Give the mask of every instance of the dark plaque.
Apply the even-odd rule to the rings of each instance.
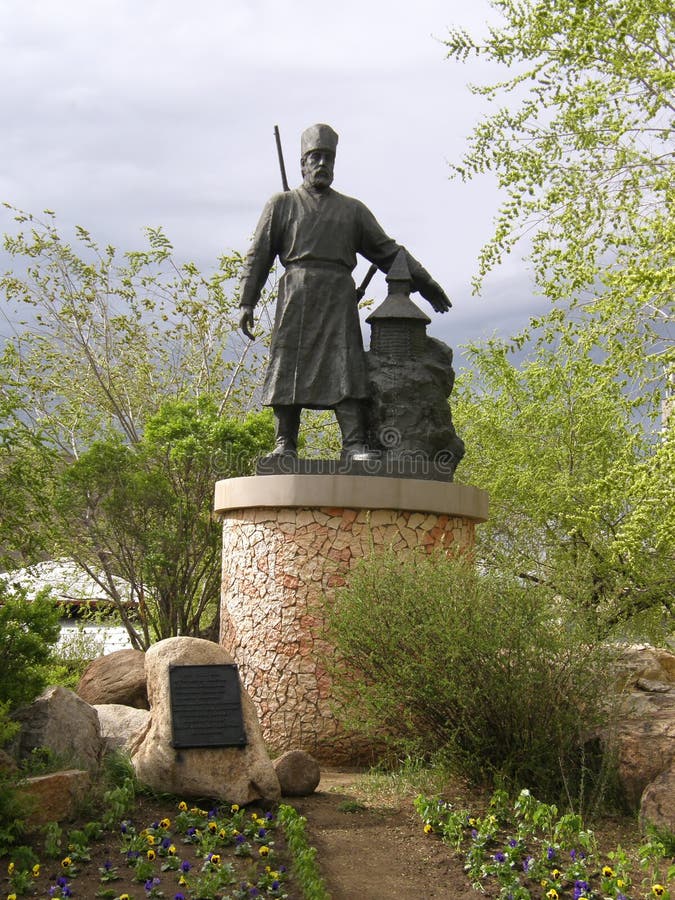
[[[216,665],[181,665],[171,666],[169,671],[172,721],[172,747],[177,748],[187,748],[245,746],[247,742],[242,715],[240,686],[237,666],[233,664]]]

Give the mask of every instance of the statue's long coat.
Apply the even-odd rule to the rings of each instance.
[[[259,222],[246,260],[241,285],[240,305],[255,306],[276,256],[286,270],[280,280],[269,364],[263,391],[263,404],[268,405],[295,404],[310,408],[331,408],[346,398],[364,399],[368,396],[366,365],[359,320],[355,285],[351,275],[359,253],[386,272],[401,246],[387,236],[364,203],[331,190],[315,192],[303,187],[275,195],[266,205]],[[432,279],[419,263],[407,254],[414,290],[426,286]]]

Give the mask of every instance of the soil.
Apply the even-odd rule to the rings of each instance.
[[[423,833],[421,821],[408,802],[403,805],[364,806],[355,787],[359,775],[324,770],[318,791],[309,797],[293,798],[292,805],[307,819],[310,841],[317,850],[325,882],[333,900],[417,900],[442,897],[446,900],[477,900],[480,896],[470,885],[463,870],[462,861],[437,839],[431,839]]]
[[[311,796],[285,799],[306,819],[309,843],[317,849],[320,868],[332,900],[434,900],[476,900],[482,896],[472,888],[464,872],[462,859],[434,835],[426,836],[411,803],[413,795],[365,793],[359,772],[324,770],[318,790]],[[147,897],[143,886],[132,882],[127,868],[120,861],[119,838],[115,835],[91,844],[92,862],[83,865],[71,885],[73,900],[95,900],[100,889],[99,868],[112,859],[124,879],[107,885],[118,894],[125,891],[135,900]],[[607,823],[596,833],[603,848],[635,846],[638,839],[635,823],[628,819]],[[133,818],[138,830],[165,817],[174,818],[176,814],[176,799],[141,799]],[[39,900],[48,900],[50,887],[61,873],[59,860],[46,860],[42,840],[34,844],[42,864],[40,875],[32,885]],[[289,863],[280,829],[274,836],[274,867]],[[175,873],[167,873],[161,888],[167,900],[172,900],[179,889]],[[486,799],[478,794],[471,796],[463,788],[460,804],[480,812]],[[0,879],[0,896],[5,897],[10,891],[4,862]],[[237,876],[246,879],[249,862],[227,857],[238,866]],[[299,900],[300,895],[292,880],[285,884],[289,900]],[[179,856],[199,865],[190,847],[181,846]],[[496,898],[498,887],[486,883],[483,898]],[[64,833],[73,826],[64,824]],[[186,899],[191,895],[184,888]]]

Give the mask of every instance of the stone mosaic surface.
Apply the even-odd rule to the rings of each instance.
[[[363,510],[323,507],[230,510],[223,518],[223,569],[220,642],[237,660],[243,682],[256,706],[266,742],[272,754],[294,749],[307,751],[324,762],[340,763],[354,760],[357,748],[340,733],[331,710],[331,682],[319,661],[321,622],[316,602],[322,595],[334,593],[357,560],[372,552],[373,547],[390,547],[403,554],[414,549],[444,547],[450,554],[474,546],[474,522],[453,516],[386,510]]]

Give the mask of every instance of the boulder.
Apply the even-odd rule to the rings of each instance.
[[[65,770],[27,779],[21,783],[21,793],[31,799],[33,808],[28,821],[31,831],[51,822],[58,822],[75,818],[79,808],[85,800],[89,791],[91,782],[89,773],[83,770]]]
[[[146,675],[151,710],[149,724],[131,748],[131,758],[139,780],[152,788],[184,797],[210,798],[241,805],[262,800],[277,801],[281,795],[279,781],[265,748],[257,715],[248,694],[241,688],[241,703],[247,743],[242,747],[173,748],[172,743],[172,724],[170,698],[169,670],[171,666],[188,665],[221,665],[234,663],[233,657],[219,645],[212,642],[190,637],[176,637],[161,641],[150,648],[145,655]]]
[[[642,795],[640,806],[640,824],[643,831],[650,825],[675,834],[675,766],[655,778],[645,789]]]
[[[646,645],[626,645],[614,666],[615,682],[623,692],[611,739],[616,752],[619,778],[629,802],[634,808],[638,808],[644,793],[649,785],[650,804],[658,806],[657,792],[661,783],[657,777],[675,765],[675,654]]]
[[[300,750],[292,750],[285,753],[274,761],[274,767],[280,784],[282,796],[306,796],[314,792],[319,784],[321,775],[318,762],[307,752]]]
[[[149,709],[145,677],[145,655],[141,650],[123,649],[93,660],[86,669],[77,687],[77,694],[90,705],[111,704],[120,704],[141,709]]]
[[[10,750],[17,760],[28,757],[33,749],[46,748],[70,765],[94,772],[98,770],[104,749],[98,716],[95,710],[73,692],[60,686],[48,687],[32,704],[18,709],[13,718],[21,725],[20,730],[10,744]]]
[[[623,690],[639,687],[638,682],[644,681],[669,685],[675,685],[675,654],[664,649],[656,648],[647,644],[627,644],[621,647],[621,651],[614,665],[614,673],[616,682],[619,688]]]
[[[99,704],[93,706],[98,715],[100,723],[102,736],[105,742],[107,751],[118,749],[128,750],[149,725],[150,713],[147,709],[140,709],[120,704]]]

